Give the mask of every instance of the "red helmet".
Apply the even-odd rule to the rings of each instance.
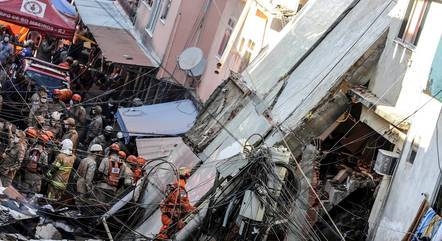
[[[133,155],[129,155],[126,160],[128,163],[132,164],[136,164],[137,162],[137,157]]]
[[[42,131],[44,135],[45,135],[50,139],[48,140],[53,140],[55,137],[55,135],[53,134],[54,133],[48,130],[44,130]]]
[[[33,127],[30,127],[26,129],[25,132],[26,136],[30,138],[36,138],[38,135],[38,131],[37,129]]]
[[[126,157],[126,153],[123,151],[119,151],[118,154],[121,159],[125,159]]]
[[[57,96],[60,94],[61,94],[61,90],[59,89],[54,89],[53,92],[54,95]]]
[[[75,101],[80,102],[82,98],[81,97],[79,94],[75,94],[72,96],[72,100]]]
[[[114,143],[110,145],[110,149],[114,151],[119,152],[120,150],[120,148],[118,144],[116,143]]]
[[[38,139],[44,142],[44,143],[48,143],[50,140],[49,136],[44,133],[40,133],[38,136]]]
[[[138,156],[140,157],[137,157],[136,161],[139,166],[144,166],[146,162],[146,160],[142,157]]]

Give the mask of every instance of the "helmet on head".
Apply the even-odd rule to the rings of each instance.
[[[25,138],[26,136],[25,132],[20,130],[16,129],[15,133],[16,137],[21,138]]]
[[[40,133],[40,135],[38,135],[38,139],[42,141],[44,143],[48,143],[50,141],[50,137],[44,133]]]
[[[68,118],[65,120],[64,119],[64,124],[71,126],[75,126],[75,119],[74,119],[70,117]]]
[[[53,92],[54,95],[58,97],[58,95],[62,94],[61,93],[61,90],[59,89],[54,89]]]
[[[72,154],[73,144],[71,140],[69,139],[64,139],[61,143],[62,146],[60,152],[65,154],[70,155]]]
[[[95,111],[95,112],[97,115],[102,113],[102,108],[101,107],[97,105],[98,106],[94,106],[93,108]]]
[[[89,151],[92,152],[101,152],[103,150],[101,145],[99,144],[94,144],[90,147]]]
[[[36,120],[38,124],[43,125],[45,124],[45,119],[42,115],[38,115],[37,117],[36,115]]]
[[[119,151],[118,154],[118,156],[122,159],[126,159],[126,153],[123,151]]]
[[[120,151],[120,148],[118,144],[116,143],[114,143],[110,145],[110,150],[112,150],[116,152]]]
[[[128,162],[131,164],[136,164],[137,162],[137,157],[133,155],[129,155],[126,160]]]
[[[61,117],[61,113],[57,111],[53,111],[55,112],[52,112],[51,117],[53,120],[58,121],[59,121]]]
[[[26,129],[25,132],[26,136],[30,138],[36,138],[38,136],[38,132],[36,128],[32,127],[30,127]]]
[[[74,94],[71,99],[72,99],[72,101],[80,102],[82,98],[81,97],[79,94]]]
[[[180,177],[180,178],[184,178],[186,179],[190,177],[190,170],[186,167],[181,167],[178,169],[178,173]]]
[[[138,165],[140,166],[144,166],[146,162],[146,160],[144,158],[139,156],[136,160]]]
[[[105,127],[103,133],[109,135],[112,133],[113,129],[113,127],[108,125],[108,126]]]
[[[54,133],[48,130],[44,130],[43,129],[42,134],[46,135],[49,139],[49,140],[53,140],[55,137],[55,135],[53,134]]]

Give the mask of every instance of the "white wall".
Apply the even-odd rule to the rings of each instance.
[[[407,136],[407,140],[403,147],[400,161],[392,180],[390,192],[384,210],[381,214],[379,226],[374,240],[385,241],[395,241],[403,238],[415,216],[418,209],[424,197],[422,192],[434,197],[439,185],[440,173],[437,160],[436,137],[436,123],[442,107],[440,102],[423,93],[427,83],[433,58],[438,45],[442,30],[439,26],[442,19],[442,4],[432,3],[419,39],[418,45],[413,49],[405,46],[396,40],[409,0],[400,0],[392,13],[394,19],[391,26],[385,49],[378,64],[374,79],[370,83],[369,89],[376,95],[389,103],[406,117],[417,111],[409,120],[412,124]],[[414,139],[419,139],[419,146],[416,158],[413,164],[407,162],[411,149],[411,143]],[[438,129],[442,129],[442,120],[438,120]],[[439,131],[439,139],[442,138],[442,131]],[[372,229],[375,223],[370,223]]]
[[[436,195],[440,173],[440,169],[438,168],[436,138],[436,122],[440,113],[441,107],[441,103],[432,98],[416,115],[409,133],[407,141],[403,149],[402,155],[391,185],[391,190],[374,240],[383,241],[394,241],[401,240],[405,234],[413,220],[424,197],[421,193],[426,193],[431,197]],[[419,147],[414,163],[412,164],[407,160],[411,151],[411,142],[415,138],[420,140]],[[438,135],[439,140],[442,140],[442,119],[439,119],[438,126],[439,131]],[[430,98],[422,96],[418,102],[423,105]],[[374,225],[371,222],[370,226]]]

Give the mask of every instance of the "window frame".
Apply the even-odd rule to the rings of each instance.
[[[161,8],[161,12],[159,18],[160,21],[164,24],[165,24],[171,7],[172,5],[172,0],[163,0],[162,3],[163,3]],[[163,19],[163,15],[165,14],[165,16]],[[167,10],[166,12],[164,11]]]
[[[159,18],[161,6],[163,1],[159,0],[153,0],[153,5],[151,9],[151,14],[145,28],[145,31],[150,35],[148,36],[153,37],[154,32]]]
[[[398,33],[396,40],[401,43],[405,46],[411,46],[411,48],[417,46],[423,28],[425,23],[426,18],[433,0],[410,0],[404,15],[401,26]],[[422,4],[420,11],[417,7],[420,1]],[[411,34],[408,32],[413,28],[413,33]]]
[[[227,23],[225,26],[224,33],[218,48],[216,55],[217,58],[221,58],[225,51],[228,43],[235,27],[237,23],[237,20],[232,16],[230,16],[227,21]],[[226,37],[226,33],[229,32],[227,39]],[[220,54],[220,52],[222,46],[222,51]],[[233,23],[232,25],[229,23]]]
[[[154,0],[142,0],[143,4],[150,10],[152,9],[153,3],[156,1]],[[152,2],[152,5],[148,3],[151,2]]]

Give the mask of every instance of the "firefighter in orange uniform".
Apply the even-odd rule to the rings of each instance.
[[[132,174],[130,170],[124,163],[124,159],[126,158],[126,154],[120,150],[118,144],[113,143],[110,147],[109,156],[102,160],[98,169],[98,176],[99,182],[96,186],[94,194],[97,200],[102,202],[107,203],[111,202],[120,186],[120,179],[124,180],[124,185],[132,185]]]
[[[160,209],[162,213],[161,218],[162,224],[163,224],[158,235],[156,237],[157,240],[168,239],[172,237],[175,233],[184,227],[184,223],[183,219],[189,214],[195,211],[195,209],[190,203],[186,189],[185,190],[186,181],[190,175],[189,169],[183,167],[179,169],[179,180],[173,184],[168,184],[166,192],[166,196],[160,205]]]
[[[25,156],[25,167],[22,186],[24,190],[29,192],[36,193],[40,193],[42,184],[42,178],[44,171],[46,171],[48,167],[48,153],[45,148],[45,145],[50,141],[51,137],[49,131],[37,133],[38,140],[31,147],[27,152]],[[27,136],[33,137],[35,129],[27,129]]]
[[[140,157],[137,157],[133,155],[129,155],[126,160],[130,167],[133,174],[133,181],[135,185],[139,179],[143,176],[143,166],[144,166],[146,162],[144,158],[139,156]]]

